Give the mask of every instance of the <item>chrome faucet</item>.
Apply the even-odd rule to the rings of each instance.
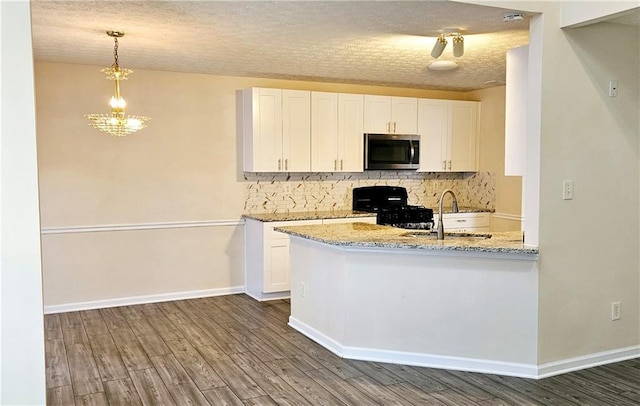
[[[444,234],[443,219],[442,212],[443,200],[446,194],[449,193],[451,194],[453,199],[452,204],[452,211],[457,214],[459,211],[457,199],[455,193],[450,189],[446,189],[442,194],[439,201],[439,214],[437,232],[437,240],[444,240]]]

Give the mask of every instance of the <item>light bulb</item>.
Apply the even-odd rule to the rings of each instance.
[[[444,49],[447,44],[447,41],[442,34],[437,39],[432,51],[431,54],[432,57],[437,58],[441,55]]]
[[[464,53],[464,40],[462,36],[461,35],[457,35],[457,36],[453,38],[453,53],[455,57],[461,57]]]

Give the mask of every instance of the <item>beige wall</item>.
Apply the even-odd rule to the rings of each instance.
[[[639,213],[640,205],[640,138],[640,31],[638,27],[601,23],[581,28],[560,30],[558,7],[552,5],[544,7],[543,39],[540,168],[540,221],[539,225],[540,257],[539,361],[543,363],[571,357],[640,345],[640,263],[639,259],[640,233]],[[575,184],[575,199],[562,201],[561,193],[563,179],[572,179]],[[611,321],[611,304],[614,300],[622,303],[622,320]],[[609,79],[619,80],[619,97],[607,97]]]
[[[521,229],[522,177],[504,176],[505,140],[505,86],[501,86],[468,93],[473,99],[482,100],[479,132],[480,136],[479,153],[480,158],[479,167],[480,171],[488,171],[492,173],[495,182],[496,198],[495,211],[492,222],[492,228],[496,231],[516,231]]]
[[[150,115],[149,127],[129,137],[114,138],[89,127],[84,113],[106,113],[112,85],[98,70],[102,67],[39,62],[35,69],[38,155],[43,233],[44,297],[50,311],[64,310],[66,305],[105,306],[117,300],[159,299],[168,294],[209,294],[229,292],[244,286],[243,227],[240,221],[246,197],[245,182],[241,169],[241,145],[236,126],[236,90],[253,86],[456,99],[469,99],[471,95],[464,93],[206,75],[137,70],[122,85],[122,93],[128,104],[128,114]],[[106,227],[108,231],[95,231]]]

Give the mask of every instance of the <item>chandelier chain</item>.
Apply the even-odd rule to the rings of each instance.
[[[119,68],[118,51],[118,38],[116,37],[114,37],[114,43],[115,41],[114,48],[114,62],[113,66],[117,68]]]

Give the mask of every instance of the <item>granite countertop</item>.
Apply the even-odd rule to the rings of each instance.
[[[347,247],[390,248],[399,248],[428,250],[502,253],[528,254],[536,257],[538,253],[538,248],[523,245],[521,232],[507,232],[491,233],[491,238],[483,239],[473,238],[474,233],[464,233],[468,237],[448,237],[445,232],[445,240],[436,240],[435,238],[411,236],[410,233],[420,233],[420,231],[403,229],[387,226],[362,223],[284,227],[278,227],[274,230],[328,244]]]
[[[375,217],[376,213],[348,210],[338,210],[334,211],[318,211],[296,212],[272,213],[257,213],[253,214],[249,213],[241,215],[243,218],[247,218],[264,222],[271,222],[292,221],[305,220],[328,219],[350,218],[367,217]]]

